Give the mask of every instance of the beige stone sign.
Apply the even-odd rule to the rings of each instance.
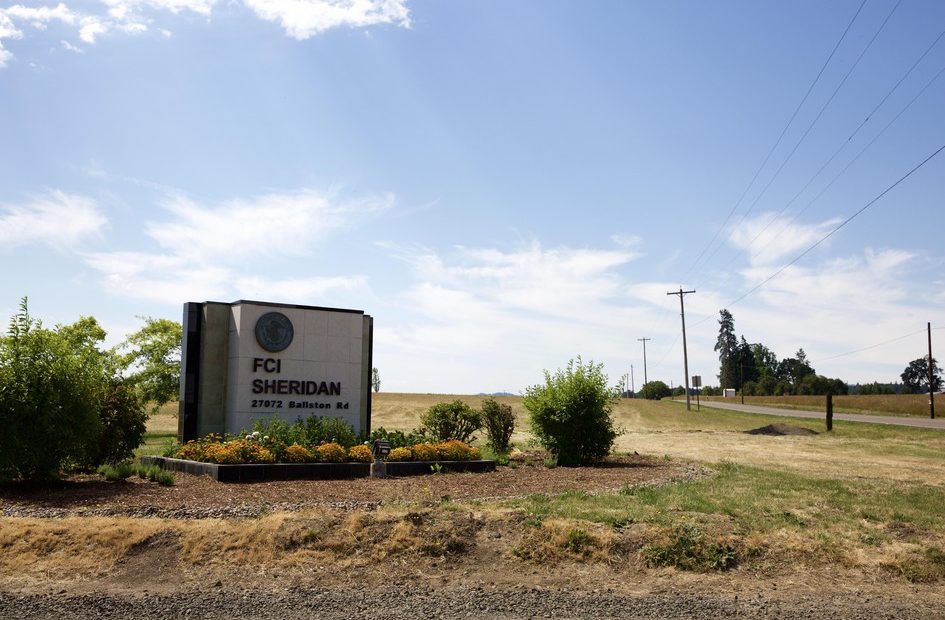
[[[179,438],[184,441],[213,433],[235,433],[252,427],[254,421],[277,418],[290,422],[313,415],[338,417],[348,422],[357,431],[370,431],[373,318],[361,311],[250,301],[238,301],[233,303],[195,302],[185,304],[180,404]]]

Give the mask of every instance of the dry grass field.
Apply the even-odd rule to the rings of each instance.
[[[833,397],[834,408],[835,412],[929,417],[928,394],[897,394],[895,395],[841,395]],[[825,406],[825,396],[816,396],[792,395],[788,396],[745,396],[744,403],[786,408],[822,410]],[[945,411],[945,398],[938,397],[941,402],[936,404]],[[722,397],[703,397],[705,401],[722,400]]]

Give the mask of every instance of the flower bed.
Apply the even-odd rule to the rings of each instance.
[[[141,457],[142,463],[159,466],[166,470],[208,476],[222,482],[244,482],[293,479],[343,479],[370,476],[370,464],[374,461],[371,447],[367,444],[356,444],[347,448],[338,442],[321,442],[317,445],[296,443],[289,444],[257,431],[237,437],[222,437],[218,435],[209,435],[199,440],[189,442],[167,453],[166,457]],[[391,451],[387,458],[387,475],[395,476],[428,474],[441,471],[495,471],[495,461],[481,461],[479,450],[455,439],[436,443],[418,443],[408,447],[402,446]]]
[[[347,448],[336,442],[322,442],[317,445],[305,445],[297,443],[287,445],[257,431],[235,438],[227,438],[212,434],[198,440],[193,440],[164,455],[176,459],[221,465],[269,464],[340,463],[370,463],[374,460],[371,448],[368,444],[357,444]],[[436,443],[419,443],[412,446],[395,448],[386,459],[393,462],[471,461],[480,459],[480,450],[455,439]]]

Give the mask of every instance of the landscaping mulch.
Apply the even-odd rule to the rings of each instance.
[[[597,467],[568,468],[560,467],[548,468],[541,464],[517,464],[488,473],[449,473],[379,479],[274,481],[236,484],[219,483],[209,478],[177,473],[174,486],[164,487],[133,476],[124,482],[107,482],[97,475],[74,476],[60,482],[43,485],[8,484],[0,486],[0,515],[46,517],[108,515],[146,516],[168,518],[229,518],[252,517],[269,512],[323,506],[335,508],[368,508],[386,504],[518,497],[536,493],[553,494],[569,491],[600,492],[618,489],[625,486],[656,485],[708,475],[703,468],[681,462],[634,455],[614,458]]]

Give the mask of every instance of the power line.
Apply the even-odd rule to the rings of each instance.
[[[900,5],[903,0],[899,0],[880,25],[867,44],[850,67],[839,83],[795,145],[763,189],[744,213],[739,221],[739,225],[743,222],[787,164],[812,130],[860,62]]]
[[[818,363],[832,360],[880,347],[895,342],[926,332],[926,328],[923,328],[916,331],[871,345],[862,348],[831,356],[819,359]],[[931,329],[934,331],[937,330],[945,329],[945,327],[939,327]]]
[[[775,214],[769,220],[761,230],[748,242],[749,249],[755,242],[820,175],[833,161],[852,141],[859,132],[921,62],[942,39],[945,34],[945,29],[939,34],[892,87],[872,109],[852,132],[795,195]],[[903,111],[909,107],[940,75],[941,71],[909,102]],[[735,259],[734,254],[725,265],[726,267]],[[901,116],[901,112],[894,117],[893,122]],[[875,142],[875,138],[867,145],[870,146]],[[803,209],[807,210],[811,203]],[[846,172],[847,166],[841,172]],[[888,128],[888,124],[882,131]]]
[[[843,167],[817,195],[809,201],[806,206],[793,216],[778,231],[774,236],[776,238],[804,213],[829,190],[838,179],[845,174],[848,169],[853,166],[867,150],[884,135],[887,130],[920,98],[945,71],[945,66],[937,72],[915,96],[882,128],[872,140],[868,143]]]
[[[867,0],[863,0],[825,61],[781,132],[774,144],[770,149],[739,198],[713,236],[709,242],[702,250],[696,259],[682,276],[686,277],[698,263],[707,250],[711,247],[738,208],[777,148],[780,144],[786,133],[823,74],[838,49],[850,30],[866,3]]]
[[[789,262],[734,300],[728,303],[727,306],[733,306],[769,282],[809,253],[882,198],[901,183],[908,178],[945,149],[945,143],[931,154],[858,210],[851,215]],[[700,324],[712,316],[708,315],[695,324]]]

